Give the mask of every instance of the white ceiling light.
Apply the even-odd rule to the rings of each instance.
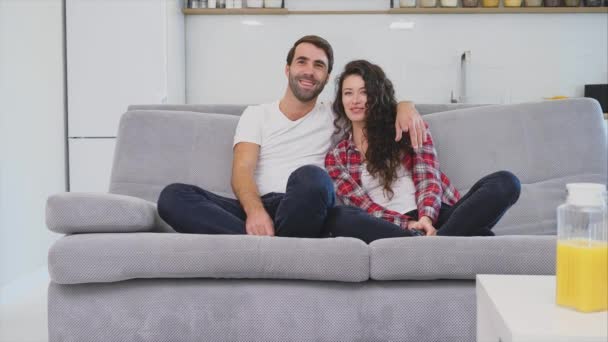
[[[252,26],[263,26],[263,23],[259,21],[255,20],[243,20],[241,23],[245,25]]]
[[[390,25],[390,29],[395,30],[410,30],[414,28],[415,24],[414,22],[408,21],[400,21],[396,22],[392,22]]]

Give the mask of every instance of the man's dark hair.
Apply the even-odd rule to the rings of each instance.
[[[303,37],[296,41],[288,53],[286,61],[287,61],[287,65],[291,65],[294,57],[297,46],[303,43],[309,43],[324,51],[327,57],[328,61],[328,73],[331,73],[333,66],[334,61],[333,50],[329,42],[322,38],[318,36],[314,35],[308,35]]]

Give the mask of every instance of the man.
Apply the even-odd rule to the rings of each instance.
[[[334,117],[330,104],[318,103],[317,98],[327,83],[333,67],[333,49],[327,41],[317,36],[305,36],[298,40],[289,51],[285,71],[288,81],[288,86],[282,99],[273,103],[247,107],[240,119],[235,133],[233,149],[232,188],[238,200],[221,197],[193,185],[183,184],[171,184],[161,192],[158,202],[159,215],[178,232],[209,234],[238,234],[301,237],[342,236],[357,236],[348,228],[354,225],[365,225],[381,232],[386,230],[386,237],[394,236],[393,230],[399,228],[382,220],[374,218],[359,209],[335,205],[333,183],[323,168],[325,156],[329,149],[335,128],[333,124]],[[412,103],[399,103],[396,127],[396,141],[401,140],[403,130],[409,132],[413,147],[421,146],[426,136],[425,126]]]

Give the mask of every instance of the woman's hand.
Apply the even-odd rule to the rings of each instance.
[[[415,221],[413,220],[409,221],[407,225],[408,229],[416,229],[424,231],[426,236],[435,236],[437,232],[437,230],[433,227],[432,222],[427,216],[423,216],[419,221]]]

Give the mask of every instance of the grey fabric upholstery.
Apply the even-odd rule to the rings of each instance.
[[[163,104],[143,105],[130,105],[127,111],[144,110],[180,111],[193,112],[227,114],[240,116],[247,106],[248,105],[220,104]],[[452,110],[484,106],[479,104],[415,104],[417,111],[422,115],[439,112],[450,111]]]
[[[135,278],[247,278],[292,279],[356,282],[369,280],[369,251],[366,244],[360,240],[351,238],[319,239],[299,239],[279,237],[203,235],[155,233],[134,233],[130,234],[81,234],[64,237],[55,243],[49,251],[49,273],[53,282],[61,284],[71,284],[97,282],[113,282]]]
[[[233,115],[240,116],[247,107],[248,105],[219,104],[210,104],[202,105],[190,104],[186,105],[182,104],[178,104],[148,105],[144,104],[142,105],[131,105],[128,107],[128,111],[145,110],[175,111],[195,112],[204,113],[212,113]]]
[[[49,251],[49,341],[392,341],[473,341],[475,337],[475,292],[473,278],[477,273],[530,274],[553,274],[555,256],[555,207],[564,200],[566,182],[607,182],[607,141],[599,103],[586,98],[549,102],[473,108],[448,105],[416,105],[424,115],[431,128],[443,170],[463,194],[483,175],[502,169],[512,170],[522,181],[521,197],[493,230],[500,236],[467,238],[429,237],[379,240],[368,246],[357,240],[340,238],[316,240],[243,236],[210,236],[177,234],[155,213],[154,206],[162,187],[174,182],[192,183],[224,196],[232,196],[229,182],[232,153],[232,138],[242,106],[133,106],[121,119],[109,192],[129,196],[131,200],[110,211],[106,200],[98,202],[104,217],[92,221],[87,205],[49,200],[48,227],[61,232],[113,232],[71,235],[59,239]],[[141,214],[143,233],[126,232],[123,226],[127,210],[135,210],[140,204],[155,215]],[[213,111],[224,114],[208,114],[203,111]]]
[[[155,217],[157,212],[155,203],[149,202],[135,197],[101,193],[60,193],[48,197],[46,205],[46,225],[52,231],[63,234],[80,233],[129,232],[151,231],[156,228]]]
[[[139,279],[113,283],[67,285],[49,284],[49,342],[132,341],[210,342],[219,341],[332,341],[475,342],[476,326],[475,322],[476,312],[474,281],[447,280],[443,281],[406,281],[350,283],[282,280]]]
[[[227,197],[234,197],[230,185],[230,174],[232,159],[232,139],[238,120],[236,116],[217,114],[205,114],[189,112],[155,111],[132,111],[124,114],[120,122],[109,192],[137,197],[156,202],[160,192],[166,185],[177,182],[198,185],[205,189]]]
[[[489,237],[449,237],[438,236],[429,238],[413,238],[407,239],[399,238],[378,240],[370,243],[370,278],[377,280],[422,280],[445,279],[469,279],[474,280],[477,274],[524,274],[547,275],[555,274],[555,258],[556,240],[555,236],[511,236]]]
[[[572,99],[559,101],[454,109],[456,105],[436,105],[433,110],[445,109],[450,111],[426,115],[436,145],[441,167],[463,194],[480,178],[489,173],[504,169],[514,172],[522,181],[522,191],[518,203],[509,210],[494,229],[497,235],[556,234],[555,208],[565,200],[565,184],[569,182],[607,182],[606,135],[598,102],[591,99]],[[230,172],[232,153],[232,136],[238,120],[235,116],[188,112],[160,111],[130,111],[122,117],[115,156],[110,192],[138,197],[155,202],[163,187],[174,182],[195,184],[224,196],[233,197],[230,185]],[[419,110],[426,109],[425,105],[418,105]],[[585,139],[572,139],[568,137],[585,137]]]
[[[463,194],[482,176],[500,170],[508,170],[517,175],[522,183],[522,191],[519,202],[507,213],[494,229],[497,234],[556,234],[555,208],[566,200],[565,184],[571,182],[588,182],[607,183],[607,142],[599,103],[592,99],[578,99],[473,108],[425,116],[425,120],[430,126],[438,154],[441,168]]]

